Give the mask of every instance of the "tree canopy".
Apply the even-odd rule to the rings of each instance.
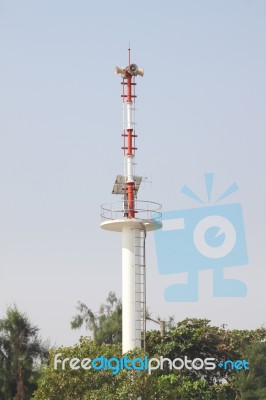
[[[48,349],[46,345],[42,343],[38,335],[39,330],[37,326],[32,325],[27,316],[19,311],[16,306],[7,308],[6,317],[0,320],[0,400],[23,400],[30,399],[33,391],[37,388],[38,369],[36,363],[44,360],[48,355]]]
[[[122,339],[122,304],[121,300],[116,297],[115,293],[111,291],[108,295],[106,300],[106,304],[101,305],[98,313],[95,313],[90,309],[82,302],[78,302],[77,311],[78,309],[78,314],[74,316],[71,322],[71,329],[77,329],[84,325],[85,325],[86,329],[91,330],[94,341],[98,344],[114,344],[121,343]]]
[[[251,363],[252,367],[248,373],[241,371],[236,377],[236,382],[240,398],[244,400],[266,400],[266,342],[258,342],[260,343],[255,343],[249,346],[245,349],[245,354],[247,358]]]
[[[50,363],[44,372],[38,388],[34,395],[34,400],[55,400],[59,398],[81,400],[112,399],[125,400],[129,399],[136,400],[140,395],[143,400],[174,400],[179,399],[196,400],[231,400],[240,399],[239,382],[236,378],[241,371],[233,369],[216,368],[212,370],[187,369],[183,368],[178,370],[169,368],[169,364],[165,361],[163,370],[157,369],[148,374],[146,370],[129,370],[123,369],[114,375],[111,370],[102,370],[96,371],[92,369],[87,370],[81,369],[71,370],[67,364],[66,369],[54,368],[54,362],[55,354],[60,354],[60,358],[88,358],[92,359],[96,357],[121,358],[121,344],[104,344],[100,345],[88,338],[82,338],[79,344],[72,347],[55,349],[50,355]],[[159,331],[148,332],[147,339],[146,354],[141,349],[137,349],[127,354],[127,358],[139,357],[144,360],[145,355],[158,358],[162,356],[172,360],[178,358],[183,359],[186,355],[191,361],[195,358],[215,358],[216,363],[226,360],[242,360],[247,357],[246,348],[254,343],[258,343],[266,338],[266,332],[264,328],[250,331],[228,330],[223,327],[212,326],[207,319],[187,319],[178,323],[162,337]],[[243,370],[243,374],[248,372]]]

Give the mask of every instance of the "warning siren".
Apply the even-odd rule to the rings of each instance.
[[[128,73],[132,76],[136,76],[138,75],[142,77],[144,76],[144,69],[142,68],[137,68],[139,67],[135,64],[131,64],[127,67],[123,68],[121,68],[117,66],[115,69],[116,74],[121,74],[122,78],[126,78],[126,77]]]

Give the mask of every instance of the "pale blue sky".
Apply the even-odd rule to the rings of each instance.
[[[241,279],[248,285],[248,297],[244,299],[213,299],[211,292],[211,270],[200,275],[201,300],[197,303],[166,303],[163,296],[164,287],[177,281],[177,276],[163,276],[158,273],[153,234],[149,234],[147,246],[148,268],[147,294],[149,307],[154,317],[175,314],[177,320],[190,316],[205,317],[218,324],[227,323],[229,327],[254,328],[266,323],[264,300],[265,287],[266,165],[265,161],[266,35],[266,2],[262,0],[208,1],[109,1],[91,2],[83,0],[69,1],[0,0],[0,316],[4,315],[6,306],[15,302],[41,329],[42,335],[59,344],[72,344],[81,333],[71,331],[69,324],[79,299],[96,311],[111,289],[121,295],[121,235],[100,230],[100,204],[114,199],[110,195],[115,176],[123,171],[121,146],[122,112],[120,79],[113,72],[115,65],[127,65],[127,50],[129,40],[132,48],[132,61],[145,69],[145,77],[138,78],[137,121],[138,139],[137,174],[152,177],[152,184],[146,183],[139,193],[139,199],[161,202],[165,211],[198,206],[179,192],[185,183],[204,197],[204,172],[215,172],[214,192],[219,194],[236,180],[240,190],[225,202],[240,202],[243,208],[249,257],[249,266],[227,270],[232,277]]]

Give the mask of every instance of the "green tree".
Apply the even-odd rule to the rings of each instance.
[[[99,371],[87,370],[54,369],[54,359],[55,353],[61,353],[60,358],[95,358],[103,355],[108,358],[114,357],[121,358],[121,345],[99,345],[94,341],[83,338],[77,346],[66,348],[60,348],[51,353],[50,363],[44,372],[38,389],[35,394],[34,400],[55,400],[60,399],[91,400],[114,399],[121,400],[136,399],[140,396],[145,400],[235,400],[237,393],[236,376],[239,371],[233,371],[216,368],[212,371],[200,370],[188,370],[184,368],[179,370],[170,369],[169,364],[165,361],[163,370],[157,369],[148,374],[147,371],[129,371],[125,369],[112,376],[112,371],[104,370]],[[261,329],[250,331],[226,330],[225,327],[210,326],[210,321],[203,319],[187,319],[176,324],[174,328],[167,331],[163,337],[159,331],[148,332],[147,339],[146,354],[150,357],[163,357],[172,359],[188,357],[190,359],[211,357],[218,361],[228,359],[234,360],[247,358],[243,345],[250,345],[261,340],[266,337],[266,329]],[[142,349],[136,349],[126,355],[131,359],[135,357],[145,357]]]
[[[110,291],[106,299],[106,304],[102,304],[98,312],[94,313],[86,304],[79,302],[76,308],[79,312],[73,318],[71,322],[71,329],[78,329],[83,326],[92,333],[93,340],[98,344],[115,344],[122,343],[122,301],[117,297],[115,293]],[[147,309],[146,311],[146,319],[154,322],[161,326],[161,332],[165,330],[171,330],[174,326],[174,317],[172,316],[166,321],[162,321],[159,316],[157,320],[152,319]]]
[[[266,343],[261,341],[260,343],[256,343],[246,348],[245,354],[247,359],[250,363],[250,371],[241,371],[236,377],[236,387],[238,390],[239,399],[248,400],[266,400]]]
[[[117,374],[113,374],[113,370],[102,370],[96,371],[92,369],[87,370],[81,369],[75,370],[71,370],[68,363],[63,371],[59,365],[56,370],[54,364],[55,355],[60,353],[60,359],[69,358],[80,358],[78,359],[88,358],[92,359],[97,357],[104,356],[109,359],[112,357],[121,358],[121,345],[116,345],[107,344],[99,345],[90,339],[82,337],[78,345],[66,348],[62,347],[50,352],[50,365],[45,369],[42,379],[40,380],[38,388],[33,397],[34,400],[57,400],[61,399],[68,400],[115,400],[132,400],[136,400],[138,396],[146,391],[148,377],[145,371],[129,371],[125,370],[121,371]],[[133,352],[127,354],[129,358],[133,358],[134,356],[143,357],[144,353],[141,349],[137,349]]]
[[[48,355],[48,350],[46,345],[44,345],[38,337],[38,328],[32,325],[27,316],[19,311],[16,306],[7,308],[6,318],[0,320],[0,400],[23,400],[30,399],[32,392],[37,388],[37,378],[39,377],[37,364],[44,360]]]
[[[192,318],[177,323],[175,327],[166,333],[162,339],[158,331],[152,331],[147,333],[147,352],[163,356],[171,359],[182,358],[187,355],[190,359],[199,358],[203,359],[208,358],[214,358],[218,361],[245,359],[245,348],[266,338],[266,328],[261,328],[254,330],[226,330],[225,326],[221,327],[211,326],[209,320]],[[231,383],[236,372],[229,369],[202,370],[195,370],[182,370],[184,374],[194,379],[203,379],[210,383]]]
[[[94,341],[98,344],[114,344],[121,343],[122,339],[122,305],[121,300],[116,297],[115,293],[111,291],[108,295],[106,301],[107,303],[101,305],[98,313],[94,313],[83,303],[79,302],[77,307],[76,307],[79,312],[76,316],[74,316],[71,322],[71,329],[77,329],[84,325],[85,325],[86,329],[90,330],[92,333]]]

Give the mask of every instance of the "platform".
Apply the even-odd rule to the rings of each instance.
[[[147,201],[136,200],[135,205],[135,218],[127,218],[128,210],[126,209],[124,201],[119,201],[103,204],[101,207],[101,228],[106,230],[113,231],[121,232],[125,226],[129,226],[133,228],[142,228],[144,227],[146,231],[151,231],[159,229],[162,227],[162,223],[161,204],[153,202]]]

